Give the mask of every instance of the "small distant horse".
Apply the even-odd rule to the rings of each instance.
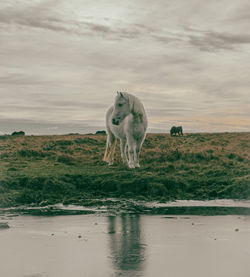
[[[106,120],[107,136],[106,149],[103,160],[107,162],[110,165],[112,165],[114,161],[114,155],[116,144],[116,137],[120,140],[121,155],[123,163],[128,165],[129,169],[130,168],[140,167],[139,162],[139,156],[140,150],[145,138],[147,126],[147,117],[143,105],[138,98],[128,93],[122,92],[117,92],[114,105],[110,107],[106,114]],[[128,148],[128,159],[127,156],[127,146]]]
[[[178,127],[174,126],[173,126],[170,131],[170,135],[172,136],[176,136],[178,133],[179,137],[181,134],[183,137],[183,131],[182,126],[176,126]]]

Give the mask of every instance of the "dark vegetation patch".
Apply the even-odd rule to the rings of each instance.
[[[46,156],[44,152],[42,151],[38,151],[30,149],[22,149],[17,152],[18,156],[23,157],[29,158],[32,157],[37,158],[41,158]]]
[[[58,162],[70,165],[73,165],[74,163],[74,159],[70,156],[65,155],[62,155],[58,156],[57,160]]]
[[[74,144],[73,143],[71,140],[58,140],[54,141],[50,141],[49,143],[47,143],[43,146],[43,150],[49,151],[52,150],[61,149],[65,149],[69,146]]]
[[[101,135],[106,135],[106,131],[104,130],[99,130],[101,131],[96,131],[96,133],[94,134]]]
[[[58,140],[54,142],[55,146],[66,146],[71,145],[74,143],[70,140]]]
[[[98,140],[91,138],[88,137],[84,138],[77,138],[73,141],[77,144],[81,144],[92,145],[99,145],[100,143]],[[103,142],[101,143],[102,145],[103,143]]]
[[[13,136],[24,136],[25,134],[25,132],[23,131],[15,131],[10,135]]]

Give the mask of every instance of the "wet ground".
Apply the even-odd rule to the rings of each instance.
[[[9,277],[94,277],[139,276],[152,277],[156,276],[191,277],[250,277],[250,216],[240,212],[235,208],[243,208],[248,209],[249,202],[236,202],[220,201],[215,203],[211,202],[202,205],[197,202],[187,202],[183,201],[165,204],[143,204],[146,212],[137,213],[130,209],[130,212],[126,213],[121,208],[108,210],[106,206],[87,208],[70,206],[66,208],[61,206],[44,208],[49,214],[43,212],[36,216],[28,214],[27,210],[31,209],[31,214],[42,209],[40,208],[23,208],[0,211],[0,223],[7,223],[10,228],[0,228],[0,276]],[[194,212],[196,204],[197,209],[195,214],[199,211],[206,212],[201,207],[217,207],[217,212],[221,211],[222,215],[211,216],[209,211],[209,215],[180,214],[171,214],[169,209],[164,215],[163,208],[191,206]],[[149,214],[148,209],[156,209],[160,208],[159,213]],[[225,207],[231,207],[231,214],[225,215]],[[67,215],[58,215],[60,210],[65,210]],[[54,208],[56,213],[51,213]]]
[[[159,214],[166,215],[168,214],[173,215],[182,215],[186,214],[191,215],[246,215],[250,215],[250,200],[234,200],[224,199],[203,201],[191,200],[179,200],[171,202],[162,203],[158,202],[152,202],[123,199],[105,198],[107,199],[91,199],[85,206],[65,205],[61,204],[44,206],[36,206],[32,205],[28,206],[21,206],[10,208],[0,208],[0,215],[9,215],[22,214],[42,216],[69,215],[94,214],[119,215],[124,214],[142,214],[155,215]]]

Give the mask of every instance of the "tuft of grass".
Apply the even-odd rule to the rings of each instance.
[[[28,157],[28,158],[32,157],[37,158],[41,158],[46,156],[44,152],[40,151],[38,151],[30,149],[20,149],[22,150],[18,150],[17,154],[19,155],[17,156],[24,157]]]
[[[58,162],[63,163],[68,165],[72,165],[74,164],[74,160],[71,156],[65,155],[61,155],[59,156],[58,156],[57,160]]]
[[[73,144],[74,143],[70,140],[58,140],[54,142],[54,145],[57,146],[68,146]]]
[[[230,153],[226,156],[230,159],[235,159],[236,158],[236,154],[234,153]]]
[[[77,138],[73,141],[77,144],[82,144],[91,145],[95,145],[104,144],[103,140],[101,141],[99,141],[96,139],[88,137],[84,138]]]

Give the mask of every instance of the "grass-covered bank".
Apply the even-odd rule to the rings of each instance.
[[[0,136],[0,207],[35,203],[40,205],[58,203],[91,204],[92,199],[107,197],[120,197],[152,200],[197,199],[229,198],[242,199],[250,199],[250,133],[221,133],[219,134],[188,134],[183,137],[171,137],[167,134],[148,134],[142,149],[140,169],[129,169],[121,164],[120,151],[116,152],[116,165],[109,167],[102,160],[105,147],[106,135],[75,135],[53,136]]]

